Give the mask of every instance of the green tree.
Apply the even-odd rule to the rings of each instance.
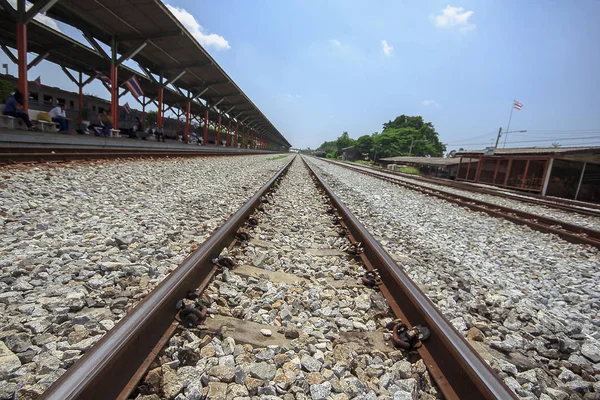
[[[355,151],[360,154],[362,159],[362,154],[368,153],[370,155],[373,149],[374,139],[374,137],[370,135],[364,135],[360,137],[355,141]]]
[[[383,130],[382,134],[392,134],[396,139],[396,145],[395,150],[401,153],[396,155],[430,156],[437,157],[442,157],[446,149],[445,145],[439,141],[439,135],[436,131],[432,123],[423,121],[422,116],[411,116],[401,115],[394,120],[383,124]]]
[[[324,151],[326,153],[330,153],[337,152],[337,148],[336,141],[326,141],[320,146],[315,150],[322,151]]]
[[[145,118],[147,127],[153,127],[157,122],[158,116],[158,112],[156,111],[150,111],[146,113],[146,117]]]
[[[14,85],[11,82],[7,81],[0,81],[0,102],[4,102],[14,93],[15,89]]]
[[[353,146],[354,142],[354,140],[349,136],[348,132],[344,131],[340,137],[336,140],[336,145],[338,153],[342,153],[342,149]]]

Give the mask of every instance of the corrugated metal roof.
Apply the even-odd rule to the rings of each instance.
[[[383,158],[380,161],[399,163],[416,164],[420,165],[439,166],[447,166],[452,165],[459,164],[460,160],[459,158],[428,157],[417,157],[400,156],[396,157]]]
[[[529,148],[511,148],[495,149],[493,155],[530,155],[561,154],[584,153],[589,153],[600,154],[600,146],[595,146],[589,147],[569,147],[547,148],[539,148],[535,147]],[[485,154],[485,150],[471,150],[467,151],[456,152],[456,157],[473,156],[479,156]]]
[[[114,36],[118,43],[118,53],[125,54],[147,41],[146,46],[132,59],[156,76],[163,75],[166,83],[186,71],[174,84],[176,88],[196,95],[202,93],[199,98],[212,105],[221,100],[218,108],[223,112],[234,107],[231,118],[242,112],[239,121],[244,120],[273,143],[292,147],[286,139],[174,16],[160,0],[98,0],[94,1],[60,0],[46,14],[77,28],[109,46]],[[49,29],[43,29],[33,21],[28,28],[29,49],[36,52],[52,50],[49,60],[83,72],[95,68],[105,72],[111,62],[97,52],[79,44],[66,36]],[[119,83],[136,74],[145,92],[152,96],[157,90],[152,77],[131,70],[127,73],[118,73]],[[185,93],[165,87],[165,102],[174,105],[188,100]],[[14,21],[3,20],[2,33],[8,34],[10,42],[16,43]],[[201,103],[192,100],[192,114],[205,108]],[[70,41],[69,46],[64,46],[65,41]],[[217,119],[213,112],[210,119]]]

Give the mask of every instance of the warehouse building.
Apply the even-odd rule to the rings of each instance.
[[[489,184],[502,187],[537,193],[543,195],[600,203],[600,146],[594,147],[534,148],[496,149],[457,152],[457,158],[459,162],[456,173],[456,179],[465,181]]]

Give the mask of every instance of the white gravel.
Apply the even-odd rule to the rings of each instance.
[[[563,210],[542,205],[538,205],[517,200],[489,194],[476,193],[468,190],[458,189],[450,187],[418,180],[407,177],[366,168],[356,165],[351,166],[385,176],[391,177],[408,183],[417,184],[425,187],[463,196],[470,198],[487,202],[501,206],[507,207],[541,216],[555,219],[591,229],[600,230],[600,217],[596,217],[577,213],[573,213]]]
[[[494,354],[492,365],[501,375],[509,386],[522,398],[565,399],[598,398],[600,374],[600,262],[598,249],[565,242],[557,237],[539,232],[479,213],[475,213],[452,204],[312,158],[310,161],[345,203],[391,254],[409,256],[415,261],[403,267],[460,332],[474,336],[482,331],[485,348]]]
[[[160,358],[162,362],[149,372],[135,400],[157,400],[161,398],[194,399],[200,394],[213,398],[245,400],[256,399],[312,400],[381,399],[412,399],[435,400],[440,394],[434,386],[422,360],[407,361],[405,352],[397,350],[390,344],[384,350],[358,335],[366,331],[382,339],[391,336],[385,325],[392,320],[386,301],[378,290],[366,287],[358,280],[364,271],[363,263],[345,253],[350,241],[340,236],[327,211],[328,205],[325,196],[319,193],[299,157],[264,206],[265,212],[255,213],[260,225],[248,231],[252,239],[227,253],[240,265],[251,265],[259,269],[251,276],[240,274],[239,269],[226,270],[219,274],[202,295],[203,303],[209,307],[209,313],[255,322],[268,327],[259,330],[268,334],[283,333],[292,340],[283,345],[256,346],[235,342],[226,329],[222,337],[197,330],[198,337],[186,330],[172,339]],[[281,279],[268,279],[262,271],[276,271]],[[355,342],[346,339],[345,332],[352,332]]]
[[[128,308],[136,304],[141,295],[154,287],[218,226],[290,159],[267,160],[268,156],[242,156],[167,160],[109,161],[28,167],[20,166],[3,168],[0,172],[3,178],[0,184],[0,346],[0,399],[9,398],[18,390],[20,398],[34,398],[46,388],[123,316]]]

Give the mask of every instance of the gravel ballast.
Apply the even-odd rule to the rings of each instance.
[[[106,161],[30,167],[19,166],[3,168],[0,189],[0,340],[0,399],[10,399],[16,391],[20,398],[35,398],[42,392],[122,318],[131,307],[157,284],[234,212],[290,158],[268,160],[269,156],[238,156],[168,160]]]
[[[600,271],[599,251],[594,248],[568,243],[555,236],[542,233],[454,205],[311,157],[310,162],[315,165],[321,175],[351,210],[391,254],[399,257],[408,256],[414,260],[402,266],[459,331],[475,341],[475,347],[486,356],[508,385],[522,398],[565,399],[597,399],[600,394]]]
[[[404,182],[423,186],[427,188],[438,190],[467,197],[473,199],[482,201],[545,217],[567,222],[579,226],[596,230],[600,230],[600,217],[596,217],[582,214],[574,213],[559,209],[547,206],[529,203],[496,195],[479,193],[467,190],[454,188],[414,179],[407,177],[362,167],[358,165],[352,165],[352,167],[363,169],[367,171],[398,179]],[[492,187],[489,189],[496,189]]]
[[[252,239],[226,253],[237,261],[238,267],[218,274],[202,296],[203,304],[208,306],[209,315],[230,317],[267,327],[260,330],[266,338],[273,333],[283,333],[289,340],[284,344],[270,345],[248,344],[242,340],[235,341],[228,330],[221,335],[214,335],[211,330],[186,330],[174,336],[140,386],[138,400],[157,400],[161,398],[191,399],[208,398],[248,400],[253,399],[319,400],[372,399],[418,399],[433,400],[440,396],[422,360],[407,360],[408,353],[395,349],[389,341],[391,334],[384,326],[392,320],[387,303],[379,291],[365,286],[360,281],[364,268],[360,261],[345,251],[351,243],[344,237],[340,236],[332,219],[326,199],[316,188],[302,162],[298,158],[264,206],[265,211],[254,214],[260,224],[248,231]],[[372,339],[361,338],[362,334],[389,340],[386,347],[373,346]],[[248,275],[248,265],[255,274]]]

